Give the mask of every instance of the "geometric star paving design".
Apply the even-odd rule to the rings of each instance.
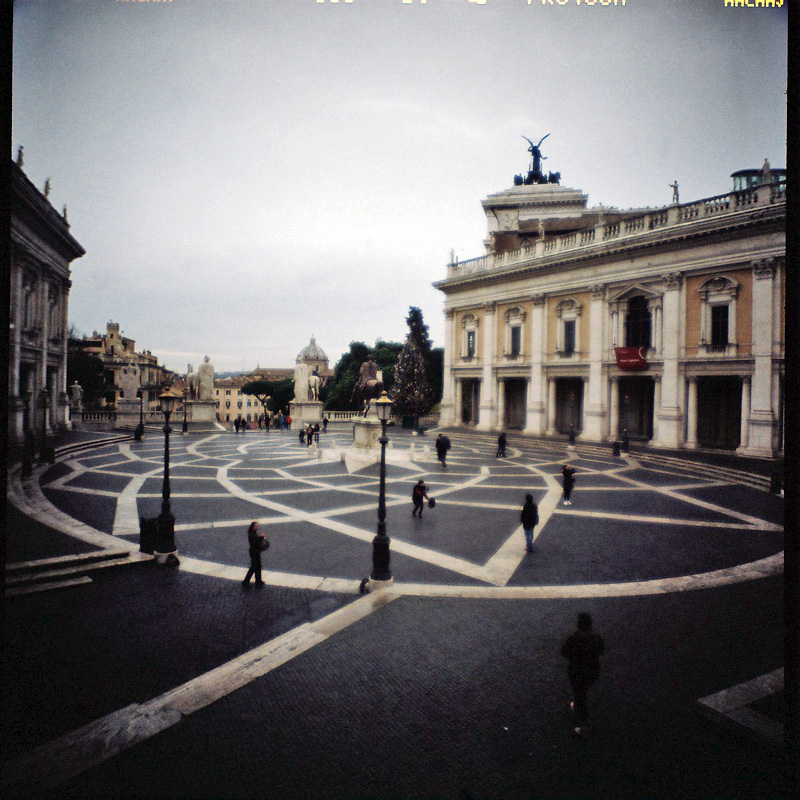
[[[499,597],[555,597],[640,594],[684,590],[763,577],[782,570],[782,499],[741,482],[734,472],[674,458],[627,455],[615,458],[606,448],[529,440],[508,449],[508,458],[495,459],[495,437],[477,434],[453,434],[445,472],[431,454],[403,467],[387,462],[386,499],[394,590],[406,594]],[[377,517],[378,464],[350,474],[344,463],[311,457],[292,432],[235,434],[171,436],[170,481],[181,569],[240,581],[248,564],[245,530],[252,519],[258,519],[272,546],[263,559],[267,583],[333,591],[353,591],[369,572]],[[61,511],[107,535],[138,542],[140,516],[155,517],[160,512],[164,438],[150,434],[144,442],[116,444],[61,462],[44,473],[39,481],[46,498]],[[519,516],[525,493],[533,493],[540,516],[532,555],[526,553]],[[420,519],[411,517],[410,487],[423,477],[438,504]],[[572,507],[561,504],[560,470],[567,460],[578,469]],[[433,436],[414,440],[404,431],[389,431],[393,447],[408,449],[412,441],[432,445]],[[349,444],[349,435],[326,434],[319,445]]]

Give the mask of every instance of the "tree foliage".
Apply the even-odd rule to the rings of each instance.
[[[351,401],[352,392],[358,378],[361,365],[371,355],[378,368],[383,374],[384,384],[388,391],[393,386],[395,367],[399,353],[403,347],[400,343],[378,340],[372,349],[362,342],[351,342],[348,352],[344,353],[334,368],[334,373],[325,389],[325,393],[322,398],[325,402],[325,409],[342,410],[358,410],[357,403]]]
[[[262,404],[267,400],[267,407],[271,412],[286,411],[290,401],[293,397],[293,381],[290,377],[285,379],[274,381],[262,380],[250,381],[241,387],[241,393],[256,397]]]
[[[85,407],[89,408],[103,398],[105,390],[105,365],[99,357],[82,351],[69,353],[67,364],[67,383],[71,386],[76,379],[84,390],[83,402]]]

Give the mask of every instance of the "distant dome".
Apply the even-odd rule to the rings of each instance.
[[[298,355],[296,360],[297,362],[306,361],[323,361],[327,362],[328,358],[322,349],[317,345],[314,337],[312,335],[310,342]]]

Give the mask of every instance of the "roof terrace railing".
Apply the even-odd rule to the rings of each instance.
[[[785,202],[786,185],[784,181],[703,199],[688,204],[670,206],[610,223],[603,223],[585,230],[557,236],[540,238],[535,244],[527,244],[518,249],[501,253],[492,253],[472,259],[450,263],[447,272],[447,278],[460,277],[481,272],[520,264],[556,254],[593,246],[606,241],[615,241],[644,235],[656,229],[663,229],[723,214],[743,211],[753,207],[770,205]]]

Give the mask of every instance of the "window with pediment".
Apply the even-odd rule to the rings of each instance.
[[[513,306],[504,312],[505,324],[505,329],[504,354],[511,359],[515,359],[519,358],[523,355],[524,327],[526,312],[517,306]]]
[[[740,286],[737,282],[725,276],[715,276],[705,281],[698,289],[701,303],[700,314],[700,342],[701,352],[723,354],[735,352],[736,339],[737,300]]]
[[[461,357],[465,360],[471,360],[477,357],[477,344],[478,320],[474,313],[467,313],[462,318],[462,336]]]
[[[582,305],[570,297],[559,302],[556,307],[556,315],[558,320],[556,350],[561,358],[574,358],[578,353],[578,343],[580,339],[580,321],[582,310]]]

